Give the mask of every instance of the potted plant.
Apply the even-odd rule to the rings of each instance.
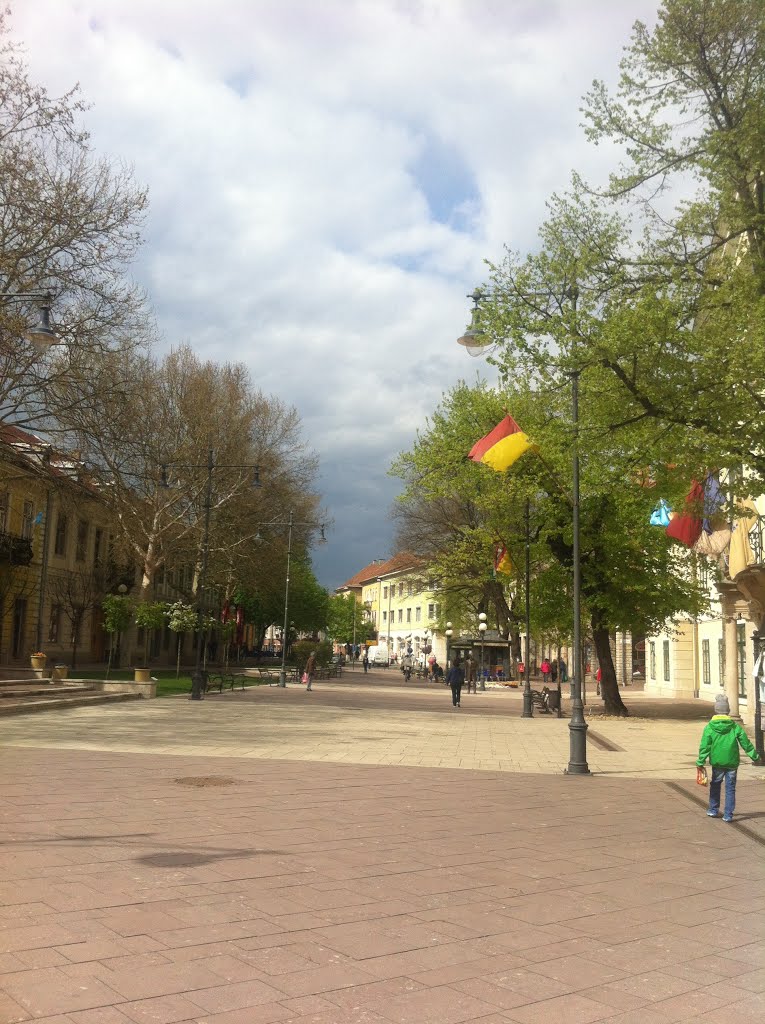
[[[47,656],[43,651],[38,651],[31,654],[30,658],[31,662],[31,666],[37,679],[43,679],[47,661]]]
[[[144,666],[134,667],[134,678],[136,682],[147,682],[151,679],[149,664],[149,650],[150,634],[152,630],[164,628],[167,621],[167,606],[161,602],[148,602],[137,605],[135,609],[135,624],[144,631]]]

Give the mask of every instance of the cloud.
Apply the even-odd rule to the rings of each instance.
[[[395,453],[407,448],[446,388],[476,370],[454,343],[470,316],[466,294],[485,277],[484,258],[499,259],[505,242],[518,249],[533,248],[547,195],[566,186],[572,166],[600,175],[614,154],[587,148],[578,126],[580,98],[594,76],[611,78],[634,18],[652,19],[655,3],[612,4],[611,0],[507,0],[258,0],[221,0],[215,5],[162,0],[17,0],[12,29],[26,44],[34,76],[57,92],[79,80],[93,108],[86,117],[97,149],[133,164],[137,179],[150,187],[151,207],[146,244],[134,272],[152,298],[167,345],[188,340],[204,357],[245,361],[258,386],[297,406],[322,465],[320,484],[336,529],[315,559],[323,582],[335,586],[373,558],[390,553],[391,526],[386,513],[398,485],[385,474]]]

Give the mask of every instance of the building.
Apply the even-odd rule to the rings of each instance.
[[[387,560],[375,560],[357,573],[335,591],[341,595],[352,593],[364,607],[366,618],[377,632],[378,643],[387,645],[391,661],[398,660],[405,654],[410,646],[414,657],[421,662],[432,652],[442,665],[446,659],[446,640],[440,620],[441,606],[437,591],[433,583],[427,579],[426,566],[420,558],[405,551]]]

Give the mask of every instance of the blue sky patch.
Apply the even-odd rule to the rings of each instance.
[[[428,137],[417,160],[411,169],[417,183],[426,198],[433,219],[454,229],[465,230],[469,225],[466,212],[480,202],[480,195],[473,175],[456,149],[435,137]]]

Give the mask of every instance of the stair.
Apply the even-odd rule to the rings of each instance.
[[[85,682],[63,682],[47,683],[37,680],[25,682],[17,680],[0,680],[0,716],[58,710],[91,705],[120,702],[127,700],[141,699],[140,695],[129,693],[107,693]]]

